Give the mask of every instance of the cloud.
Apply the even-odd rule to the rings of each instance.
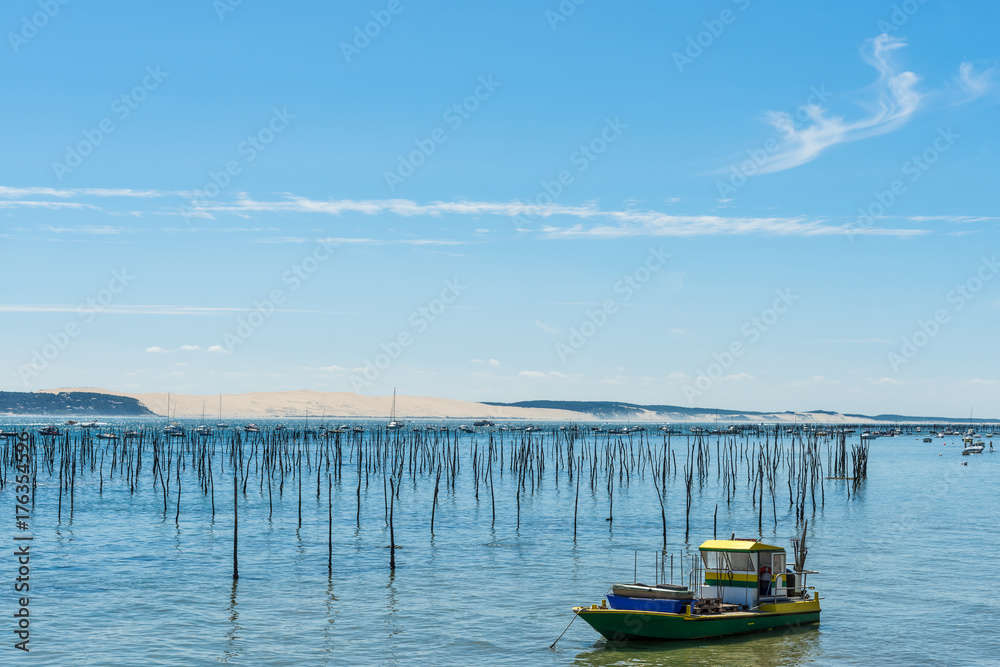
[[[535,323],[536,326],[547,334],[554,335],[558,333],[558,329],[546,325],[536,318]]]
[[[547,373],[527,370],[519,372],[519,376],[533,378],[553,378],[566,379],[571,377],[576,378],[584,377],[582,373],[578,373],[571,376],[558,371],[551,371]]]
[[[966,92],[970,99],[975,99],[984,96],[992,90],[994,85],[993,80],[993,75],[997,66],[992,67],[980,72],[976,72],[974,66],[971,62],[962,62],[959,67],[958,81],[961,88]]]
[[[436,246],[443,246],[466,245],[464,241],[441,240],[435,239],[387,239],[353,238],[334,237],[332,238],[317,239],[317,242],[332,244],[371,245],[375,246],[384,245]]]
[[[318,370],[326,372],[341,372],[346,370],[346,369],[337,365],[331,365],[327,366],[321,367]]]
[[[490,367],[497,367],[501,365],[499,361],[495,359],[491,358],[488,363]]]
[[[10,199],[18,199],[30,196],[47,196],[60,198],[87,197],[151,198],[159,198],[173,195],[192,196],[192,192],[183,191],[137,190],[125,188],[62,188],[40,187],[20,187],[0,186],[0,197]]]
[[[204,316],[237,313],[243,313],[247,311],[247,307],[214,307],[192,306],[152,305],[141,305],[129,306],[110,305],[101,307],[101,314],[136,315],[200,315]],[[79,312],[79,305],[63,304],[0,304],[0,312],[25,313],[41,313],[60,312],[75,313]],[[272,312],[302,313],[309,314],[353,314],[341,311],[333,311],[298,309],[276,309]]]
[[[208,352],[213,353],[217,353],[230,354],[231,352],[220,345],[211,345],[207,350]]]
[[[169,350],[156,346],[151,346],[146,348],[146,353],[155,354],[162,354],[171,353],[173,350]]]
[[[182,345],[179,350],[186,351],[196,351],[201,350],[200,346],[198,345]]]
[[[779,150],[760,168],[759,173],[771,173],[786,170],[816,159],[823,151],[837,144],[854,141],[890,132],[905,124],[920,106],[921,96],[915,89],[920,77],[909,71],[897,71],[890,62],[891,53],[905,46],[905,40],[884,33],[867,42],[862,52],[863,58],[879,72],[879,77],[874,86],[876,99],[869,114],[854,121],[847,121],[842,117],[829,115],[826,109],[818,105],[807,106],[808,121],[805,127],[796,128],[791,115],[783,112],[769,112],[765,119],[783,134]]]
[[[224,213],[244,218],[260,213],[309,213],[338,216],[348,214],[440,217],[446,215],[475,216],[504,216],[516,221],[527,216],[531,223],[529,232],[548,239],[613,239],[645,236],[676,237],[764,235],[809,237],[843,235],[847,225],[831,223],[821,218],[795,217],[746,217],[715,215],[675,215],[656,210],[643,210],[630,205],[621,209],[603,208],[593,201],[578,205],[540,204],[518,201],[434,201],[423,204],[404,199],[366,200],[337,199],[315,200],[289,194],[279,201],[258,201],[241,192],[233,201],[196,202],[190,205],[212,219]],[[388,245],[446,247],[483,242],[427,238],[394,239],[330,237],[318,241],[335,245]],[[0,185],[0,191],[11,197],[21,194],[47,192],[56,197],[66,197],[86,192],[133,193],[127,196],[177,196],[183,193],[166,191],[58,190],[47,188],[5,188]],[[931,233],[931,229],[879,228],[851,229],[853,234],[908,238]],[[214,227],[196,228],[191,226],[161,231],[176,233],[210,230],[214,232],[280,231],[270,226]],[[108,226],[49,227],[49,231],[63,233],[111,234],[121,232],[124,228]],[[91,206],[87,203],[66,201],[30,202],[0,198],[0,205]],[[301,243],[318,240],[302,236],[283,236],[279,234],[257,240],[261,243]],[[171,312],[166,314],[204,314],[209,309],[162,306],[134,306],[120,309],[163,308],[185,309],[184,313]],[[169,211],[151,211],[155,214]]]
[[[57,227],[59,228],[48,225],[43,225],[39,228],[52,233],[71,233],[101,235],[114,235],[122,233],[126,229],[121,227],[103,226]]]
[[[46,201],[24,200],[0,200],[0,208],[33,208],[58,209],[88,209],[99,210],[93,205],[77,202],[60,202]]]

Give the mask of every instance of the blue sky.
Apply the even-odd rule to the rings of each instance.
[[[997,231],[997,6],[986,2],[766,3],[750,0],[693,3],[481,2],[458,6],[416,2],[296,3],[293,8],[236,0],[90,4],[14,1],[4,6],[0,142],[0,266],[4,389],[21,390],[68,386],[195,393],[304,389],[433,395],[472,400],[582,399],[750,409],[996,416],[1000,385],[995,347],[1000,289],[994,258]]]

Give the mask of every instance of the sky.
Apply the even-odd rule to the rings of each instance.
[[[11,0],[0,11],[0,110],[0,310],[1,388],[11,391],[80,387],[203,394],[302,389],[491,400],[605,400],[747,410],[807,410],[952,416],[1000,417],[998,233],[997,4],[985,0],[811,3],[716,0],[697,3],[491,0],[461,4],[384,0],[346,3],[184,0],[156,3]]]

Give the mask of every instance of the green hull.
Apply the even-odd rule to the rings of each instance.
[[[819,622],[820,611],[801,613],[753,613],[704,616],[688,616],[665,613],[583,608],[578,615],[610,641],[651,640],[680,640],[701,639],[772,630],[779,628]]]

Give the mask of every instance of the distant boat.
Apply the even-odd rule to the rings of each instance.
[[[9,432],[0,430],[0,438],[5,438],[18,437],[19,434],[15,431],[16,432]]]
[[[64,424],[67,425],[75,425],[79,423],[75,420],[70,419]]]
[[[123,437],[127,439],[133,439],[139,437],[139,432],[133,429],[128,429],[123,432]]]
[[[202,424],[196,427],[195,431],[198,435],[203,437],[212,435],[213,432],[211,428],[205,424],[205,404],[203,400],[203,405]]]
[[[96,420],[92,420],[94,421],[87,422],[80,424],[81,428],[88,429],[98,428],[100,426]]]
[[[466,425],[461,425],[458,427],[460,431],[467,433],[475,433],[475,429]]]
[[[229,424],[222,421],[222,395],[220,392],[219,399],[219,421],[215,427],[219,429],[224,429],[229,428]]]
[[[491,427],[495,426],[494,422],[486,419],[482,419],[474,422],[474,426],[479,427]]]
[[[115,440],[120,439],[118,435],[114,433],[109,432],[107,433],[98,433],[96,436],[97,439],[104,440]]]
[[[930,443],[934,441],[933,440],[931,437],[924,437],[922,440],[922,442],[926,443]]]
[[[982,454],[984,450],[984,444],[980,442],[980,443],[966,445],[962,452],[962,455],[978,454]]]
[[[61,431],[57,427],[53,426],[49,426],[43,428],[38,431],[39,435],[46,436],[58,436],[62,435]]]
[[[260,429],[258,425],[252,423],[246,425],[243,430],[248,433],[261,433]]]
[[[401,421],[397,421],[395,414],[396,408],[396,391],[394,387],[393,399],[390,416],[390,420],[386,426],[386,430],[397,430],[401,429],[405,426],[405,422]]]

